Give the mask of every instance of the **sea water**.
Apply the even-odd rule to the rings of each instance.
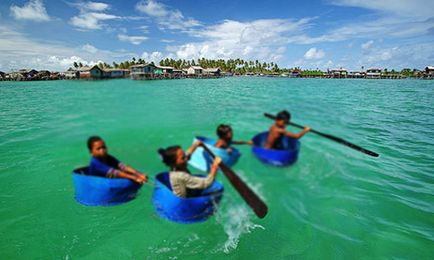
[[[348,259],[359,258],[434,259],[434,81],[408,80],[291,79],[238,77],[217,79],[142,81],[123,80],[79,81],[0,82],[0,259],[304,259]],[[112,207],[87,207],[75,202],[71,170],[90,162],[85,140],[92,135],[99,135],[105,139],[111,154],[153,177],[158,173],[167,170],[157,155],[157,148],[178,144],[187,149],[195,135],[214,137],[216,128],[220,123],[230,124],[234,130],[234,140],[249,140],[257,133],[268,129],[273,122],[263,116],[263,112],[274,113],[284,109],[290,110],[294,122],[337,136],[380,154],[380,158],[374,158],[312,133],[302,138],[299,159],[292,167],[280,168],[264,165],[253,156],[249,146],[238,146],[243,155],[233,169],[268,205],[270,213],[263,219],[258,219],[222,174],[216,178],[225,185],[225,193],[217,214],[204,223],[187,225],[170,222],[157,216],[152,205],[153,183],[143,185],[137,198],[129,203]],[[291,132],[300,130],[288,127]]]

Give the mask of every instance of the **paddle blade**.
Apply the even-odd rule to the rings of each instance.
[[[237,175],[228,167],[224,163],[220,162],[220,168],[231,183],[247,204],[252,208],[254,212],[259,218],[263,218],[267,215],[268,211],[268,207],[250,187]],[[215,156],[209,148],[203,145],[204,150],[213,158],[215,158]]]
[[[250,188],[250,187],[245,184],[238,175],[237,175],[230,169],[224,164],[220,164],[220,168],[231,183],[248,205],[252,208],[255,213],[259,218],[263,218],[267,215],[268,211],[268,207]]]

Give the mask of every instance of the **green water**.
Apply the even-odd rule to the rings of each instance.
[[[100,81],[0,82],[0,259],[211,259],[373,259],[434,259],[434,81],[402,80],[337,80],[242,78],[224,78],[208,80],[141,81],[122,80]],[[153,176],[166,169],[155,152],[159,147],[177,144],[188,147],[194,135],[214,136],[218,123],[230,123],[234,129],[235,139],[245,140],[270,127],[271,121],[261,115],[265,112],[276,112],[286,108],[293,113],[293,121],[346,139],[380,154],[380,158],[373,158],[313,134],[304,136],[298,162],[289,168],[274,168],[264,165],[255,159],[248,147],[239,146],[243,155],[234,170],[260,194],[269,205],[269,213],[262,221],[253,214],[222,174],[217,179],[224,183],[226,192],[217,215],[204,223],[189,225],[176,224],[160,218],[154,212],[151,199],[153,187],[149,183],[142,188],[137,199],[116,207],[85,207],[74,201],[71,169],[88,164],[89,158],[85,143],[88,136],[98,134],[106,140],[111,154]]]

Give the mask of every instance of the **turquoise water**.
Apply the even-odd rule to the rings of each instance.
[[[338,259],[359,258],[434,259],[434,81],[402,80],[345,80],[246,78],[224,78],[205,80],[142,81],[121,80],[99,81],[0,82],[0,250],[2,259],[176,259],[219,259],[228,257],[232,259]],[[380,154],[379,158],[371,157],[313,134],[304,136],[298,162],[289,168],[272,168],[257,161],[247,146],[239,146],[243,155],[233,169],[256,190],[269,206],[269,212],[265,219],[257,219],[222,174],[217,179],[224,183],[226,192],[217,215],[206,222],[192,225],[181,225],[161,219],[154,213],[151,199],[153,186],[147,183],[141,190],[138,198],[128,203],[113,207],[87,207],[74,202],[71,170],[88,163],[89,157],[85,143],[88,136],[98,134],[105,139],[111,153],[123,161],[153,176],[166,169],[159,160],[156,151],[159,147],[177,144],[187,147],[195,135],[214,136],[218,123],[230,123],[234,128],[235,139],[245,140],[270,127],[271,121],[263,116],[264,112],[276,112],[285,108],[292,112],[293,121],[341,137]]]

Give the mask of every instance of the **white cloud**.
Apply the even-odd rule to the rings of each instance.
[[[145,25],[139,27],[142,31],[144,33],[149,33],[149,26]]]
[[[105,62],[101,60],[89,60],[89,61],[77,56],[73,56],[64,58],[60,58],[55,56],[51,56],[44,62],[50,66],[60,66],[63,68],[68,68],[73,66],[74,62],[81,63],[84,65],[91,66],[101,63]],[[37,59],[37,61],[42,61],[41,59]]]
[[[396,59],[400,61],[402,56],[408,56],[405,58],[412,59],[412,56],[416,53],[406,51],[402,47],[400,48],[396,46],[395,47],[389,48],[375,48],[370,51],[366,56],[365,54],[361,60],[361,62],[368,64],[366,65],[369,66],[375,66],[379,65],[381,68],[380,64],[384,64],[384,62],[389,62],[393,60],[394,58],[398,58]]]
[[[434,50],[432,47],[432,43],[414,43],[405,45],[388,47],[381,47],[377,45],[374,45],[360,56],[358,55],[349,55],[348,57],[344,57],[334,64],[325,64],[321,62],[313,62],[307,61],[302,64],[305,67],[311,68],[318,67],[325,69],[326,68],[336,68],[343,67],[352,70],[360,70],[362,66],[365,68],[376,67],[400,70],[403,68],[417,68],[421,69],[432,63],[434,59]]]
[[[137,3],[135,7],[137,11],[138,11],[156,19],[161,29],[182,30],[199,26],[202,24],[200,22],[192,18],[185,18],[182,12],[176,9],[172,9],[165,5],[154,0],[142,0]]]
[[[324,60],[312,60],[300,59],[290,64],[289,67],[298,66],[309,69],[319,68],[325,70],[335,68],[346,68],[350,70],[361,70],[362,65],[365,69],[372,67],[386,68],[391,69],[400,70],[404,68],[417,68],[421,69],[432,63],[434,59],[434,50],[432,47],[432,43],[414,43],[400,46],[383,47],[376,44],[361,55],[354,53],[336,60],[330,60],[326,62]]]
[[[83,8],[88,9],[86,10],[97,11],[103,11],[109,9],[110,5],[109,5],[105,3],[97,2],[89,2],[85,3],[81,3]]]
[[[100,12],[105,11],[111,8],[112,7],[108,4],[100,2],[79,2],[71,3],[67,2],[68,5],[75,7],[84,13],[85,12]]]
[[[423,36],[427,35],[431,35],[434,27],[434,1],[430,0],[404,0],[400,1],[388,0],[381,1],[373,0],[331,0],[332,4],[340,6],[357,7],[376,11],[379,18],[366,20],[359,21],[345,24],[334,29],[329,30],[323,35],[312,37],[305,34],[297,35],[290,39],[291,43],[307,44],[311,44],[323,42],[334,42],[343,41],[356,38],[370,38],[381,37],[402,38]]]
[[[329,68],[334,64],[332,60],[328,60],[327,63],[323,58],[325,57],[325,53],[323,50],[313,47],[306,51],[302,58],[299,59],[288,66],[291,67],[301,67],[307,69],[325,69]]]
[[[428,18],[433,17],[434,1],[430,0],[402,0],[398,1],[394,0],[380,0],[382,1],[374,0],[335,0],[331,2],[336,5],[343,6],[357,7],[379,11],[387,14],[391,14],[406,17],[415,17]]]
[[[299,59],[294,62],[289,64],[288,67],[300,67],[304,69],[314,70],[319,69],[324,71],[328,69],[331,69],[337,67],[346,67],[341,64],[336,64],[331,60],[315,60],[313,59],[309,60],[302,58],[303,59]]]
[[[119,40],[124,42],[128,42],[132,44],[137,45],[141,44],[143,42],[148,39],[148,37],[142,36],[130,36],[123,34],[118,34],[118,38]]]
[[[160,41],[164,43],[172,43],[175,41],[171,39],[161,39]]]
[[[31,0],[22,7],[17,6],[13,4],[10,8],[11,14],[15,19],[20,20],[30,20],[39,22],[44,21],[48,21],[51,19],[48,15],[42,0]]]
[[[328,60],[325,65],[326,67],[330,67],[334,65],[334,62],[332,60]]]
[[[318,50],[315,48],[311,48],[304,54],[304,58],[308,60],[315,59],[321,59],[325,56],[325,52],[324,51],[320,49]]]
[[[366,42],[362,44],[361,43],[361,48],[363,49],[367,49],[371,48],[374,43],[374,41],[372,40],[370,40]]]
[[[50,65],[54,66],[59,65],[63,67],[71,67],[74,62],[85,64],[88,64],[88,62],[80,57],[76,56],[73,56],[64,58],[60,58],[56,56],[49,56],[46,62],[50,68]],[[34,59],[37,61],[41,61],[42,63],[42,59],[40,58],[38,58]]]
[[[70,24],[76,27],[80,30],[96,30],[101,29],[106,25],[101,22],[105,21],[117,19],[123,18],[122,17],[102,12],[110,9],[110,5],[105,3],[97,2],[80,2],[78,3],[70,3],[70,5],[75,7],[79,9],[79,15],[73,16],[70,20]]]
[[[82,49],[87,52],[91,53],[95,53],[99,50],[97,48],[92,45],[88,44],[86,44],[82,46]]]
[[[165,5],[152,0],[144,1],[143,0],[136,4],[136,9],[141,12],[155,17],[164,17],[170,15],[170,12]]]
[[[71,24],[81,29],[90,30],[100,29],[104,26],[100,23],[100,21],[117,19],[121,17],[119,17],[114,15],[102,13],[90,12],[88,13],[83,13],[77,16],[72,17],[70,21]]]
[[[347,24],[336,29],[329,30],[328,32],[323,35],[313,37],[303,34],[293,36],[288,39],[289,43],[302,44],[312,44],[326,42],[335,42],[344,41],[349,39],[382,37],[401,38],[422,36],[431,34],[434,27],[434,19],[422,20],[420,21],[406,18],[388,17],[386,18],[382,18],[371,21],[353,23]]]
[[[285,33],[299,33],[310,26],[310,23],[314,18],[304,18],[297,21],[294,21],[290,19],[261,19],[248,22],[242,22],[231,20],[226,20],[216,25],[208,27],[207,29],[199,30],[191,30],[189,31],[192,36],[199,37],[204,37],[216,39],[224,39],[228,40],[233,37],[237,41],[244,43],[250,41],[260,42],[266,40],[265,45],[268,42],[288,42]]]
[[[215,25],[200,29],[192,29],[188,31],[190,35],[200,39],[201,41],[191,42],[178,46],[170,46],[166,49],[174,56],[183,59],[195,59],[203,57],[214,59],[227,59],[237,57],[245,59],[253,59],[266,60],[275,62],[281,60],[286,50],[288,39],[291,35],[297,34],[309,26],[312,19],[302,19],[295,21],[287,19],[263,19],[247,22],[242,22],[231,20],[227,20]]]
[[[162,58],[163,58],[163,54],[161,52],[155,51],[151,53],[145,52],[141,55],[141,59],[142,58],[147,62],[151,62],[151,61],[158,65]]]
[[[113,61],[118,62],[138,55],[137,54],[125,51],[111,51],[98,49],[90,44],[77,47],[72,47],[56,42],[55,43],[28,38],[25,34],[19,33],[16,29],[9,26],[0,25],[0,64],[2,64],[4,70],[8,70],[26,68],[44,69],[55,70],[64,70],[71,66],[74,61],[81,62],[85,64],[93,64],[103,60],[109,63]]]

